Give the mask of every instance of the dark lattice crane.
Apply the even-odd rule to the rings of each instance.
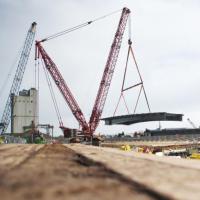
[[[30,27],[27,34],[23,47],[16,71],[9,94],[3,113],[0,124],[0,134],[4,133],[7,129],[9,125],[11,117],[11,99],[13,95],[17,95],[19,91],[20,87],[23,77],[28,60],[33,42],[35,37],[36,27],[36,22],[33,22]]]

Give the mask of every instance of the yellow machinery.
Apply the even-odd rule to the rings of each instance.
[[[3,144],[4,142],[4,141],[0,136],[0,144]]]
[[[129,145],[125,144],[127,145],[122,145],[120,149],[124,151],[131,151],[131,149],[130,145]]]
[[[189,157],[192,159],[200,159],[200,153],[194,153]]]

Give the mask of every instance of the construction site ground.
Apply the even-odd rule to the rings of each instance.
[[[200,200],[200,192],[199,188],[200,182],[200,161],[181,159],[166,157],[158,157],[154,155],[145,154],[133,152],[125,152],[118,149],[88,146],[79,144],[60,145],[62,144],[39,145],[0,144],[0,194],[2,200],[19,199],[42,199],[46,200],[57,199],[82,199],[86,200],[105,199],[126,199],[147,200],[155,199],[159,200],[166,199],[195,199]]]

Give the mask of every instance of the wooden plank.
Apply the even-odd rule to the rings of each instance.
[[[109,168],[129,178],[134,181],[139,183],[155,191],[160,193],[171,197],[175,199],[186,200],[190,199],[199,200],[200,198],[200,192],[199,188],[200,182],[200,162],[195,160],[191,160],[181,159],[169,157],[159,157],[154,155],[131,152],[124,152],[117,149],[98,147],[87,146],[79,144],[71,144],[66,146],[87,157],[91,159],[102,163]]]

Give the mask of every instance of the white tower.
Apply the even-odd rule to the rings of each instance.
[[[38,124],[38,100],[38,91],[34,88],[29,89],[31,90],[23,90],[19,92],[19,96],[14,96],[13,103],[13,133],[23,133],[25,132],[27,127],[31,127],[31,126],[33,123],[36,127]]]

